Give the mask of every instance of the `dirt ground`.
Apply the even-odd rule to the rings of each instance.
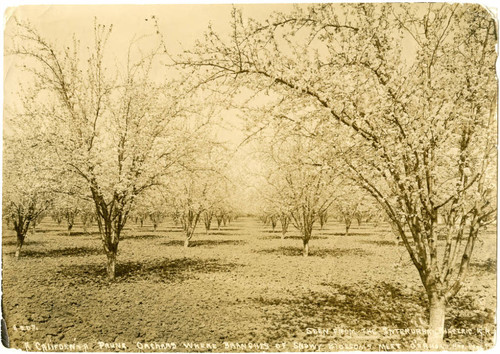
[[[105,276],[105,258],[97,231],[87,235],[77,225],[70,237],[61,227],[47,219],[38,227],[35,235],[29,235],[19,260],[14,260],[15,234],[3,225],[3,315],[6,322],[11,347],[35,351],[128,351],[217,352],[390,350],[409,351],[425,349],[426,301],[418,275],[403,246],[397,244],[387,225],[353,225],[349,236],[344,236],[342,224],[331,223],[323,230],[314,230],[308,259],[301,256],[301,239],[293,228],[282,245],[279,232],[274,233],[255,218],[241,218],[220,230],[213,230],[207,236],[200,225],[190,248],[184,249],[182,231],[169,222],[163,223],[155,233],[148,223],[142,228],[130,223],[120,244],[116,281],[109,283]],[[482,234],[476,247],[468,280],[456,299],[448,306],[446,344],[449,350],[489,349],[494,343],[496,303],[496,232],[492,229]]]

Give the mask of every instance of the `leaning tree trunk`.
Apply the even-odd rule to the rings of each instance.
[[[188,227],[186,231],[186,238],[184,242],[184,247],[187,248],[189,247],[190,241],[192,238],[194,234],[195,227],[189,226]]]
[[[187,216],[186,225],[186,238],[184,243],[184,247],[188,249],[189,245],[190,240],[193,236],[202,211],[198,212],[189,211]]]
[[[444,296],[434,291],[429,294],[429,333],[427,338],[427,342],[429,349],[433,350],[442,349],[444,332],[444,328],[446,309],[446,301]]]

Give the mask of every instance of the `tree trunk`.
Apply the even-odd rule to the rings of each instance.
[[[23,246],[25,238],[25,235],[20,232],[22,231],[17,231],[17,244],[16,248],[15,257],[17,259],[19,259],[22,246]]]
[[[107,257],[107,265],[106,269],[109,280],[114,280],[116,275],[115,270],[116,260],[118,251],[118,247],[120,238],[120,234],[121,226],[117,230],[112,228],[108,220],[108,227],[105,229],[103,229],[101,222],[99,226],[101,232],[104,249]]]
[[[288,230],[289,222],[287,216],[281,216],[280,219],[282,230],[282,239],[283,241]]]
[[[303,240],[303,256],[306,257],[308,256],[309,252],[309,246],[308,244],[309,240]]]
[[[429,349],[433,350],[442,349],[444,332],[444,326],[446,310],[446,303],[444,297],[434,293],[429,296],[429,332],[427,342]]]
[[[23,246],[23,241],[20,242],[18,239],[15,255],[15,258],[18,259],[19,259],[22,246]]]
[[[209,233],[209,232],[211,225],[211,218],[207,218],[204,223],[205,225],[206,235],[210,234]]]
[[[189,246],[190,240],[192,237],[194,232],[194,228],[191,232],[191,227],[188,226],[188,228],[186,232],[186,238],[184,242],[184,248],[186,248],[186,250]]]
[[[108,277],[110,280],[114,280],[116,275],[116,252],[107,252],[107,273]]]

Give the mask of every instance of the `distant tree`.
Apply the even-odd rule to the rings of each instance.
[[[208,136],[198,138],[197,145],[192,147],[196,152],[197,159],[183,165],[183,169],[178,172],[175,177],[164,181],[163,185],[163,195],[168,196],[166,199],[171,204],[170,209],[174,211],[174,215],[180,222],[186,235],[184,247],[189,247],[190,242],[195,232],[197,224],[205,213],[213,212],[219,227],[228,214],[225,207],[228,190],[229,182],[223,171],[225,168],[226,157],[224,153],[226,149],[214,143]]]
[[[336,198],[333,206],[335,211],[338,212],[345,225],[345,235],[347,236],[354,220],[358,220],[358,227],[361,223],[359,220],[367,215],[368,211],[371,207],[372,201],[368,193],[355,184],[349,183],[344,183],[336,190]]]
[[[226,212],[223,207],[218,207],[215,212],[215,216],[217,223],[217,229],[220,230],[220,229],[223,224],[223,220],[226,213]]]
[[[37,147],[36,144],[32,145],[27,141],[22,138],[21,133],[14,138],[10,137],[4,137],[3,161],[3,188],[2,192],[3,196],[2,202],[3,216],[14,229],[16,233],[17,242],[15,256],[18,260],[20,254],[30,227],[34,223],[51,207],[52,203],[53,197],[50,185],[44,182],[44,175],[46,175],[46,169],[40,168],[40,162],[47,162],[45,158],[39,155],[40,151]]]
[[[81,209],[80,214],[80,219],[82,223],[83,231],[87,234],[89,229],[96,220],[95,209],[90,203],[86,203]]]
[[[79,202],[76,198],[64,194],[56,196],[53,205],[53,213],[56,215],[60,215],[61,218],[66,221],[67,229],[67,234],[69,237],[79,214],[80,216],[80,207],[78,206]]]
[[[209,209],[204,211],[202,216],[206,232],[207,236],[211,228],[211,224],[215,214],[215,212],[213,209]]]
[[[63,220],[63,216],[61,212],[58,210],[52,210],[50,213],[52,219],[59,225],[61,224]]]
[[[153,225],[153,231],[156,232],[159,224],[165,219],[165,213],[159,210],[155,211],[154,211],[149,214],[149,217]]]
[[[68,236],[72,235],[71,234],[71,231],[75,223],[76,217],[79,213],[79,209],[76,207],[72,207],[74,208],[67,208],[64,213],[67,223],[67,228]]]
[[[288,229],[291,219],[290,213],[282,211],[279,215],[280,225],[281,223],[281,228],[282,236],[281,234],[282,245],[285,238],[287,231],[288,233]]]
[[[137,198],[134,204],[132,214],[140,224],[141,229],[144,225],[144,223],[148,218],[151,222],[153,227],[153,232],[156,232],[158,227],[165,219],[168,213],[167,208],[168,210],[167,204],[160,188],[155,187],[146,191]]]
[[[42,212],[32,221],[31,226],[31,232],[34,236],[36,233],[36,228],[38,224],[42,222],[43,218],[45,218],[46,214],[46,212]]]
[[[322,231],[325,225],[328,221],[328,210],[325,210],[319,214],[318,217],[320,225],[320,228]]]
[[[268,204],[273,205],[274,210],[279,210],[286,215],[289,215],[291,223],[300,231],[303,243],[303,256],[309,256],[309,244],[312,234],[313,226],[319,215],[328,209],[334,200],[333,188],[335,175],[331,169],[321,164],[321,157],[317,150],[305,140],[295,136],[288,136],[280,143],[279,147],[264,143],[264,146],[271,146],[270,150],[264,152],[268,160],[266,182],[266,191],[262,193]],[[280,213],[268,213],[271,224],[276,223]]]
[[[270,213],[268,219],[269,220],[272,230],[273,234],[274,233],[277,225],[278,220],[278,216],[276,214],[272,213]]]
[[[287,232],[291,217],[290,216],[288,213],[283,212],[279,214],[279,218],[281,226],[282,232],[282,237],[284,238]]]
[[[172,183],[169,187],[174,189],[175,194],[171,193],[172,208],[177,212],[185,234],[185,238],[184,247],[187,248],[194,234],[196,227],[205,208],[202,202],[207,195],[208,191],[208,187],[206,183],[200,182],[196,175],[188,174],[183,174],[175,183]]]

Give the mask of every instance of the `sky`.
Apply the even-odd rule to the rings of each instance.
[[[6,9],[4,15],[5,30],[4,35],[5,44],[9,44],[9,36],[14,17],[24,20],[28,20],[46,37],[60,43],[69,43],[73,34],[80,39],[92,40],[92,26],[95,17],[101,24],[113,24],[113,33],[109,45],[109,49],[115,58],[122,58],[125,54],[131,39],[144,35],[151,35],[155,32],[150,16],[156,17],[168,48],[174,53],[178,52],[183,48],[188,48],[193,45],[196,38],[201,38],[211,22],[217,32],[226,33],[230,30],[229,25],[232,4],[198,4],[176,5],[168,4],[166,5],[45,5],[11,7]],[[273,11],[287,11],[292,8],[292,4],[240,4],[233,0],[238,8],[242,9],[244,16],[260,19],[264,19]],[[20,74],[12,69],[14,58],[7,56],[4,60],[4,66],[5,100],[9,101],[11,95],[15,95],[16,78]],[[10,4],[17,4],[22,2],[15,2]]]
[[[29,19],[40,31],[48,36],[63,41],[70,38],[73,32],[79,37],[88,35],[95,16],[102,24],[114,24],[114,45],[125,45],[135,35],[141,35],[153,32],[153,26],[149,19],[153,15],[158,19],[160,28],[164,33],[169,48],[176,47],[180,44],[187,46],[193,43],[195,39],[201,37],[211,21],[216,29],[222,31],[228,31],[231,8],[231,4],[193,5],[169,5],[97,5],[83,6],[79,5],[61,6],[57,5],[49,6],[40,5],[36,6],[23,6],[9,9],[6,13],[6,17],[16,16],[21,19]],[[266,17],[269,13],[275,10],[284,10],[292,8],[287,4],[262,5],[256,4],[236,5],[248,16],[259,19]],[[9,21],[7,21],[7,29],[9,26]]]
[[[38,30],[40,34],[58,47],[66,44],[71,45],[73,36],[81,41],[81,48],[91,44],[93,39],[93,20],[105,25],[113,25],[113,30],[106,49],[106,58],[121,64],[132,40],[144,36],[149,36],[141,40],[140,45],[147,48],[148,44],[158,43],[152,16],[156,18],[168,50],[174,55],[184,49],[192,47],[196,39],[201,39],[211,23],[218,33],[228,33],[232,6],[231,4],[198,4],[176,5],[168,4],[164,5],[53,5],[22,6],[9,8],[5,11],[5,22],[4,43],[8,48],[10,36],[14,27],[14,17],[23,22],[27,21]],[[24,75],[16,67],[15,57],[6,56],[4,60],[4,100],[7,105],[13,105],[17,100],[17,89]],[[292,9],[291,4],[253,4],[237,5],[246,16],[262,20],[275,11],[286,11]],[[219,133],[222,139],[238,144],[244,137],[239,130],[222,128]],[[235,116],[234,112],[226,112],[223,119],[232,120]],[[229,127],[235,124],[224,124]]]

